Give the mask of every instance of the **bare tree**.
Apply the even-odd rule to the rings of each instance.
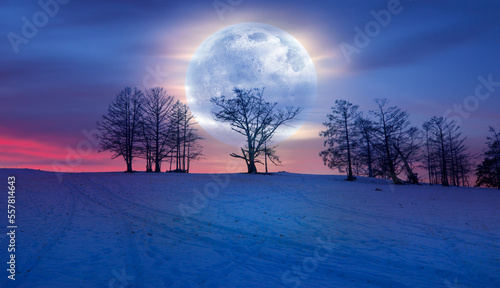
[[[172,154],[170,159],[171,165],[170,171],[188,173],[190,165],[190,161],[199,159],[202,155],[202,146],[197,142],[203,138],[199,136],[197,130],[192,127],[195,124],[194,117],[187,106],[179,101],[177,101],[174,106],[171,121],[170,128],[172,132],[170,141],[172,148]],[[175,156],[175,170],[171,167]]]
[[[229,156],[245,160],[248,173],[257,173],[256,163],[260,162],[258,158],[265,149],[265,144],[270,141],[277,130],[280,126],[285,125],[297,117],[302,110],[301,108],[287,107],[283,110],[277,108],[277,103],[266,102],[263,96],[265,88],[259,89],[256,88],[248,90],[234,88],[235,98],[230,99],[225,96],[215,97],[210,100],[217,108],[214,114],[216,120],[222,122],[229,123],[232,130],[244,137],[246,143],[245,147],[240,147],[242,155],[233,153]]]
[[[191,161],[196,160],[202,159],[203,157],[203,147],[199,144],[199,140],[203,139],[198,133],[196,129],[193,128],[189,129],[188,132],[186,141],[187,151],[185,155],[187,161],[187,165],[185,168],[187,173],[191,172],[190,171],[190,165]]]
[[[463,144],[458,145],[457,154],[457,185],[460,185],[460,180],[462,186],[470,186],[469,180],[469,176],[473,169],[472,167],[473,165],[471,160],[473,156],[468,151],[467,153],[468,147]],[[463,138],[464,141],[467,138]]]
[[[100,152],[105,151],[112,151],[112,159],[122,156],[126,163],[126,172],[133,172],[132,166],[133,158],[139,155],[140,151],[139,139],[142,117],[142,106],[144,101],[144,97],[141,91],[136,88],[134,89],[127,87],[118,94],[113,102],[109,106],[107,114],[102,117],[102,120],[97,123],[97,127],[102,134],[99,138],[100,146]]]
[[[154,172],[161,172],[161,162],[172,152],[169,141],[170,127],[170,119],[174,105],[174,97],[167,95],[166,91],[162,88],[156,87],[147,90],[143,107],[144,111],[143,124],[143,134],[146,150],[146,158],[155,165]]]
[[[325,165],[332,169],[336,168],[341,172],[347,171],[347,180],[352,181],[356,179],[353,175],[352,166],[352,157],[351,152],[353,149],[353,134],[355,133],[354,122],[357,117],[357,109],[360,107],[345,100],[335,100],[335,106],[331,108],[332,110],[332,114],[327,114],[328,122],[322,123],[328,129],[320,132],[320,136],[328,138],[324,141],[324,146],[329,148],[319,153]]]
[[[393,145],[396,152],[400,158],[405,171],[406,171],[408,178],[408,182],[414,184],[419,184],[418,174],[414,172],[414,163],[420,162],[420,150],[422,146],[421,135],[421,131],[416,127],[411,127],[404,131],[400,131],[399,135]]]
[[[181,116],[182,124],[182,139],[182,170],[189,174],[190,166],[190,162],[193,160],[197,160],[202,158],[203,154],[202,155],[203,147],[199,144],[199,140],[203,139],[199,134],[197,129],[192,127],[196,124],[194,114],[193,116],[186,104],[182,104],[180,108],[179,108],[182,113],[182,118]]]
[[[141,155],[140,157],[144,158],[146,161],[146,172],[152,172],[153,170],[154,161],[153,148],[153,139],[152,134],[149,129],[149,128],[144,121],[141,121],[140,128],[141,134],[140,140],[142,144],[141,147]]]
[[[465,145],[466,137],[462,137],[462,133],[459,132],[460,126],[457,126],[452,122],[447,131],[447,138],[449,155],[448,159],[450,167],[450,175],[451,185],[459,187],[460,185],[464,186],[468,186],[468,173],[470,173],[470,153],[467,152],[467,146]]]
[[[268,170],[268,160],[276,166],[281,166],[281,162],[280,158],[276,153],[276,151],[277,145],[269,147],[268,148],[267,143],[265,143],[264,146],[264,153],[265,159],[264,163],[265,167],[265,172],[266,174],[269,173]]]
[[[489,127],[489,131],[493,134],[487,137],[487,148],[484,153],[485,158],[483,159],[482,163],[478,165],[476,174],[477,176],[476,186],[496,187],[496,188],[500,189],[500,132],[497,132],[493,127]]]
[[[425,142],[427,158],[427,162],[424,168],[428,170],[430,183],[440,183],[444,186],[469,186],[468,176],[471,171],[471,156],[465,143],[466,139],[459,130],[461,126],[457,126],[454,122],[442,117],[438,117],[434,116],[428,121],[423,124],[424,131],[426,132],[426,142]]]
[[[425,144],[426,158],[426,162],[423,166],[423,168],[427,170],[428,174],[429,184],[432,186],[433,183],[438,183],[434,181],[434,179],[436,174],[435,170],[436,170],[435,166],[436,167],[433,154],[433,150],[431,150],[432,143],[431,126],[432,124],[429,122],[425,122],[422,126],[425,136]]]
[[[449,186],[448,170],[447,159],[448,152],[446,144],[446,132],[450,127],[450,123],[446,118],[433,116],[429,122],[424,125],[429,125],[430,130],[433,134],[434,142],[436,146],[437,150],[437,154],[439,157],[439,167],[441,178],[441,186]]]
[[[388,99],[376,99],[375,101],[378,106],[378,110],[370,112],[375,116],[376,120],[374,121],[375,135],[377,143],[374,147],[380,151],[383,156],[385,166],[390,177],[395,184],[403,184],[402,180],[398,178],[397,164],[398,158],[400,155],[394,148],[398,140],[398,138],[407,128],[410,124],[408,120],[409,114],[396,106],[387,107],[388,103]]]
[[[375,177],[373,165],[375,156],[373,145],[373,137],[374,129],[373,122],[367,117],[363,116],[360,112],[355,121],[355,126],[357,133],[359,136],[359,150],[360,150],[358,154],[359,158],[362,158],[361,165],[365,165],[367,168],[367,173],[368,177]]]

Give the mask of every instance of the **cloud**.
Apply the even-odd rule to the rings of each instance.
[[[404,2],[403,11],[397,15],[392,15],[392,20],[387,27],[381,29],[380,34],[370,39],[369,45],[361,50],[359,54],[353,54],[351,63],[345,66],[350,72],[358,72],[383,68],[409,65],[423,61],[434,55],[448,51],[462,45],[471,45],[479,41],[496,45],[499,39],[492,39],[492,35],[496,35],[500,24],[500,19],[490,11],[499,11],[499,4],[490,2],[491,6],[474,3],[450,6],[449,3],[408,3]],[[343,39],[343,43],[354,44],[353,40],[356,33],[353,28],[351,35]],[[364,22],[359,22],[356,26],[364,30],[366,23],[374,19],[368,19]],[[426,17],[422,17],[425,13]]]
[[[457,53],[458,57],[477,59],[479,73],[493,73],[495,53],[481,53],[484,46],[496,52],[500,40],[498,36],[500,1],[413,1],[401,0],[405,10],[377,37],[350,64],[346,64],[338,48],[338,43],[352,41],[354,36],[353,26],[362,26],[372,19],[369,11],[384,9],[389,0],[317,1],[244,1],[225,15],[225,19],[221,21],[211,1],[124,0],[78,1],[73,0],[60,8],[59,13],[15,54],[6,36],[10,32],[21,33],[22,17],[31,18],[40,8],[37,1],[6,1],[0,10],[0,24],[3,34],[0,46],[0,130],[3,140],[10,139],[10,146],[0,146],[1,155],[13,165],[16,157],[23,166],[30,162],[49,163],[49,158],[59,159],[61,149],[82,139],[81,130],[95,128],[95,123],[106,110],[109,103],[123,87],[141,85],[149,67],[170,73],[161,84],[179,99],[184,99],[184,80],[187,66],[198,45],[214,32],[226,26],[242,22],[261,22],[273,25],[289,32],[301,42],[315,61],[320,83],[316,114],[310,117],[311,124],[294,136],[297,144],[282,154],[304,149],[316,158],[318,147],[310,148],[316,142],[318,128],[334,98],[355,96],[362,101],[371,102],[371,97],[380,92],[374,84],[392,87],[391,93],[397,90],[393,77],[379,72],[390,66],[400,68],[399,79],[405,83],[404,91],[420,91],[412,79],[417,76],[405,68],[416,64],[424,66],[420,71],[433,70],[446,64],[436,56],[464,46],[469,49]],[[457,75],[441,77],[430,90],[446,92],[449,86],[470,82]],[[225,159],[228,151],[220,149],[201,166],[220,167],[217,159]],[[115,167],[121,164],[120,159],[113,162],[105,161],[109,155],[99,154],[100,159],[88,165],[96,169],[101,165]],[[453,95],[442,95],[450,105],[463,99],[453,99]],[[210,138],[204,144],[207,148],[221,144]],[[494,121],[496,115],[488,110],[483,114],[492,116],[484,122]],[[15,139],[20,139],[41,147],[35,148]],[[466,86],[455,89],[466,91],[473,88]],[[363,73],[370,79],[356,77]],[[478,75],[466,76],[475,79]]]

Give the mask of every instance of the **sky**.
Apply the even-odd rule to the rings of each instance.
[[[294,135],[279,144],[277,151],[284,163],[279,167],[270,167],[271,171],[324,174],[335,173],[324,166],[318,154],[323,148],[323,139],[318,135],[335,99],[345,99],[359,105],[364,112],[375,108],[374,98],[388,98],[390,103],[408,111],[413,125],[419,126],[432,116],[447,116],[460,122],[462,131],[472,152],[481,153],[490,126],[500,127],[500,20],[500,1],[426,1],[422,0],[380,1],[269,1],[231,0],[209,1],[112,1],[42,0],[38,1],[2,1],[0,12],[0,167],[74,171],[122,171],[126,168],[122,159],[111,160],[109,152],[100,153],[90,134],[118,92],[126,86],[160,86],[186,104],[185,81],[189,61],[201,43],[215,32],[233,24],[252,22],[269,24],[288,32],[304,46],[314,62],[318,80],[318,89],[313,111]],[[226,163],[231,160],[229,154],[240,150],[214,138],[198,127],[203,137],[204,159],[193,164],[191,170],[200,173],[226,172]],[[144,164],[139,160],[134,165],[134,170],[144,170]],[[241,162],[241,172],[245,172],[245,164]]]

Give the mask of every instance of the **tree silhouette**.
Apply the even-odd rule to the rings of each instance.
[[[439,183],[443,186],[453,186],[468,185],[468,174],[471,172],[470,155],[467,151],[467,147],[465,143],[466,138],[459,132],[460,126],[457,126],[454,121],[449,121],[447,118],[434,116],[422,125],[425,133],[425,138],[426,162],[423,166],[427,170],[430,184]]]
[[[144,100],[142,92],[136,88],[132,89],[128,86],[118,94],[113,102],[109,106],[107,114],[102,117],[102,120],[97,123],[97,127],[101,133],[99,137],[100,147],[100,152],[105,151],[109,151],[113,152],[112,159],[122,156],[126,163],[126,172],[133,172],[132,166],[133,158],[140,154],[140,147],[139,139],[141,131],[142,112]]]
[[[266,143],[270,141],[279,127],[288,123],[297,117],[302,110],[301,108],[287,107],[284,109],[277,109],[277,103],[266,102],[263,96],[265,88],[259,89],[256,88],[248,90],[234,88],[235,98],[228,98],[225,96],[215,97],[210,100],[216,107],[217,111],[213,113],[217,121],[228,123],[233,131],[243,136],[245,140],[245,147],[240,147],[242,155],[234,153],[230,154],[231,157],[242,159],[246,162],[248,173],[257,173],[256,163],[261,163],[258,158],[262,153],[266,153]]]
[[[445,186],[469,186],[469,175],[472,171],[471,156],[465,143],[467,138],[462,135],[459,126],[443,117],[433,117],[422,125],[422,130],[415,126],[411,126],[408,113],[395,106],[390,106],[388,99],[375,99],[378,109],[365,116],[362,111],[358,112],[358,106],[343,100],[337,100],[332,108],[333,114],[327,114],[329,121],[323,124],[328,128],[319,135],[327,138],[323,145],[329,148],[320,153],[325,165],[333,169],[337,169],[341,172],[347,172],[348,178],[352,180],[355,175],[388,178],[392,179],[395,184],[402,184],[406,183],[419,184],[420,180],[416,167],[427,169],[430,184],[441,184]],[[495,173],[496,166],[491,166],[493,157],[488,157],[480,168],[481,173]],[[489,146],[494,145],[494,137],[499,137],[493,128],[493,137],[489,137]],[[401,174],[406,174],[407,179],[403,180],[399,178]],[[494,178],[485,175],[487,182]]]
[[[167,95],[166,91],[163,88],[157,87],[146,90],[146,94],[143,109],[142,134],[145,146],[145,155],[150,167],[151,170],[153,162],[155,167],[154,172],[161,172],[161,162],[173,151],[168,140],[171,133],[170,128],[170,120],[174,104],[174,97]]]
[[[170,140],[173,152],[170,159],[170,171],[188,173],[190,165],[190,161],[198,159],[202,156],[202,148],[198,141],[202,139],[195,128],[191,127],[195,124],[194,117],[187,106],[179,101],[174,104],[170,126],[172,131]],[[175,155],[175,171],[172,167]]]
[[[420,161],[420,150],[422,146],[421,135],[421,131],[416,127],[411,127],[405,131],[402,131],[393,145],[396,152],[400,158],[405,171],[406,171],[408,178],[408,182],[412,184],[419,184],[418,174],[414,172],[414,163]]]
[[[435,137],[435,141],[438,146],[438,154],[440,159],[441,177],[441,182],[442,186],[449,186],[448,171],[447,163],[446,159],[447,151],[445,142],[446,140],[446,130],[450,129],[450,124],[445,117],[432,117],[430,121],[430,126],[433,132]]]
[[[433,149],[432,148],[432,143],[433,139],[431,133],[432,125],[429,120],[428,122],[425,122],[422,126],[424,132],[425,138],[425,140],[426,162],[423,164],[423,168],[427,170],[428,171],[428,175],[429,183],[431,186],[435,183],[437,183],[437,178],[436,180],[437,171],[436,173],[437,168],[435,153]]]
[[[100,151],[113,151],[112,159],[123,156],[127,166],[127,172],[133,172],[132,167],[133,159],[137,157],[146,159],[146,172],[152,172],[154,167],[154,172],[161,172],[161,165],[166,158],[170,157],[170,171],[172,171],[172,161],[175,155],[176,163],[176,169],[180,172],[189,172],[190,162],[201,158],[203,147],[198,143],[202,138],[193,127],[193,116],[186,105],[174,100],[174,96],[169,96],[163,88],[157,87],[146,90],[146,95],[136,88],[132,90],[129,86],[118,94],[115,99],[109,106],[108,113],[102,117],[102,121],[98,121],[97,126],[101,133],[99,138],[100,146]]]
[[[378,143],[375,146],[383,156],[383,165],[391,178],[395,184],[403,184],[402,180],[398,178],[398,170],[397,172],[398,158],[401,156],[395,148],[396,148],[401,135],[405,133],[410,123],[408,120],[409,114],[396,106],[387,107],[388,103],[388,99],[376,99],[375,101],[379,109],[370,112],[375,116],[374,124],[375,134]]]
[[[476,186],[496,187],[496,188],[500,189],[500,132],[497,132],[493,127],[489,127],[489,130],[493,135],[487,137],[487,149],[484,154],[485,156],[481,164],[478,165],[476,175],[477,177]]]
[[[358,105],[354,105],[346,100],[335,100],[335,106],[331,108],[332,110],[332,114],[327,114],[328,122],[322,123],[328,129],[320,132],[320,136],[328,138],[324,141],[324,146],[329,148],[319,153],[325,165],[332,169],[337,169],[341,172],[347,171],[347,180],[351,181],[355,180],[352,169],[352,157],[351,152],[353,148],[354,139],[353,135],[355,132],[354,124],[358,114],[357,113]]]
[[[359,152],[357,153],[361,161],[360,161],[362,166],[365,165],[367,169],[367,173],[368,177],[375,177],[374,169],[373,166],[375,158],[375,152],[373,146],[373,137],[374,129],[373,122],[369,118],[364,116],[361,111],[355,121],[355,128],[359,137],[359,147],[358,145]]]

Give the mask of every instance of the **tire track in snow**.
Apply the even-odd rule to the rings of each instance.
[[[264,236],[258,238],[257,241],[251,241],[251,244],[244,247],[247,250],[243,253],[239,252],[236,256],[232,251],[234,251],[237,249],[226,250],[222,250],[216,251],[221,255],[226,257],[230,259],[230,262],[227,264],[220,265],[215,272],[208,275],[201,279],[200,285],[207,287],[216,287],[220,286],[220,282],[223,280],[235,270],[239,267],[245,267],[245,265],[252,258],[256,257],[259,253],[264,247],[270,236],[272,230],[262,225],[257,224],[257,227],[263,228],[261,232],[259,228],[258,234]],[[230,255],[223,255],[227,253]],[[253,225],[249,225],[250,227]]]
[[[239,267],[243,267],[248,261],[256,256],[265,246],[265,244],[273,235],[279,238],[278,233],[259,222],[253,221],[249,219],[241,218],[242,222],[251,222],[245,227],[259,227],[258,231],[247,231],[223,225],[214,224],[213,222],[205,221],[189,217],[192,223],[188,226],[184,225],[176,227],[169,226],[167,225],[143,216],[134,215],[128,212],[124,213],[137,220],[148,221],[149,225],[157,227],[159,231],[167,231],[172,230],[177,237],[184,237],[184,239],[188,239],[195,234],[201,234],[204,232],[213,232],[216,228],[222,235],[239,235],[252,240],[244,245],[233,245],[231,249],[222,250],[218,249],[212,249],[223,257],[229,260],[218,266],[215,271],[211,270],[209,274],[205,276],[199,276],[196,283],[204,287],[217,287],[222,279],[226,278],[229,274]],[[148,212],[155,212],[174,218],[179,215],[152,208],[136,202],[132,201],[117,194],[112,190],[101,184],[95,182],[99,180],[92,177],[91,183],[98,185],[116,200],[122,201],[135,208],[139,208]],[[198,237],[197,241],[202,242],[204,247],[228,247],[228,242],[207,237]],[[127,188],[118,182],[112,183],[119,187],[122,192]],[[173,285],[187,285],[184,281],[180,280],[173,283]],[[253,240],[254,235],[260,235],[257,239]],[[141,212],[140,215],[146,215]],[[225,217],[228,219],[234,217]]]
[[[424,231],[428,230],[430,225],[423,222],[419,222],[408,219],[399,219],[388,216],[377,214],[370,213],[359,210],[348,209],[340,206],[315,200],[310,199],[303,194],[303,192],[308,190],[306,189],[297,190],[293,195],[285,190],[285,188],[279,187],[283,192],[287,194],[291,197],[295,195],[299,196],[302,200],[314,206],[318,206],[327,208],[331,211],[332,210],[337,210],[349,215],[360,216],[364,216],[363,219],[383,219],[397,222],[398,226],[396,227],[412,227]],[[449,227],[439,227],[439,229],[448,231],[454,234],[459,234],[464,232],[462,230],[456,229]],[[482,237],[483,235],[476,233],[468,233],[477,237]],[[415,233],[416,237],[417,236],[421,235],[415,232]],[[500,237],[494,240],[500,241]]]
[[[109,196],[114,194],[104,187],[91,181],[89,175],[85,174],[81,174],[71,179],[74,182],[76,177],[77,177],[84,181],[83,186],[90,189],[91,188],[92,194],[87,194],[81,191],[76,187],[74,191],[87,200],[100,206],[105,210],[112,214],[112,217],[119,217],[117,227],[121,230],[119,234],[123,243],[126,243],[127,247],[122,247],[123,254],[127,255],[128,260],[125,268],[127,272],[129,267],[134,269],[134,273],[129,273],[136,278],[134,278],[134,282],[141,283],[143,282],[142,275],[143,274],[141,260],[138,252],[137,245],[134,239],[131,227],[130,227],[128,219],[125,219],[124,213],[116,202]],[[105,193],[97,193],[97,191],[101,191],[102,189]],[[118,269],[121,267],[110,267],[112,268]],[[93,189],[97,187],[99,189]]]
[[[66,234],[68,228],[71,224],[73,219],[76,205],[76,198],[73,192],[73,188],[65,181],[63,183],[69,190],[67,196],[63,200],[64,203],[69,202],[69,210],[63,211],[63,215],[67,215],[67,217],[57,217],[64,220],[61,220],[60,228],[54,233],[45,233],[42,241],[40,241],[41,245],[43,249],[36,254],[31,256],[34,260],[25,262],[28,263],[32,263],[27,267],[25,267],[25,272],[15,281],[14,286],[17,287],[23,284],[29,276],[31,271],[32,271],[37,267],[44,257],[46,255],[53,249]],[[39,213],[44,210],[40,209],[41,204],[34,201],[35,208]],[[45,219],[49,219],[47,215]],[[58,205],[55,207],[59,209]],[[50,227],[50,228],[52,232],[52,227]],[[61,201],[57,201],[58,203]]]
[[[175,219],[179,218],[179,214],[170,213],[162,210],[157,209],[132,201],[117,194],[110,189],[106,187],[102,184],[94,183],[99,185],[106,190],[109,195],[113,195],[114,200],[120,200],[132,206],[130,207],[141,209],[147,212],[152,212],[164,215],[169,217],[169,219]],[[191,235],[200,229],[194,229],[194,227],[198,226],[202,227],[207,226],[211,226],[215,228],[219,228],[225,231],[230,232],[241,232],[241,230],[234,229],[227,226],[219,225],[213,223],[209,221],[205,221],[191,216],[190,218],[191,224],[187,225],[182,222],[175,222],[183,225],[177,225],[177,228],[182,227],[186,228],[191,226],[191,229],[176,232],[182,232],[186,235]],[[123,213],[128,214],[132,217],[145,221],[153,221],[157,224],[164,229],[167,228],[171,228],[174,226],[161,226],[165,224],[163,224],[146,217],[142,216],[135,215],[129,212],[125,212]],[[121,190],[126,190],[126,187],[119,183],[112,183],[115,185],[119,186]],[[248,233],[248,235],[252,234],[253,233]],[[139,213],[142,215],[144,213]],[[154,224],[153,222],[150,224]]]
[[[477,240],[473,242],[461,242],[449,241],[449,239],[457,239],[457,235],[461,235],[465,231],[448,226],[437,226],[434,224],[429,224],[424,221],[420,222],[409,219],[403,219],[341,207],[333,204],[329,201],[325,202],[310,199],[303,194],[307,189],[298,190],[292,194],[288,193],[282,188],[283,192],[287,193],[288,197],[297,197],[315,207],[323,207],[331,211],[336,210],[351,216],[352,219],[364,219],[364,221],[371,219],[374,223],[350,221],[349,228],[354,224],[361,227],[364,230],[372,225],[380,226],[383,221],[387,225],[381,226],[381,230],[396,234],[403,231],[406,239],[416,239],[423,238],[421,243],[426,243],[429,239],[432,241],[438,241],[442,243],[446,243],[446,249],[440,249],[433,252],[440,256],[443,261],[449,261],[453,264],[453,259],[457,258],[457,246],[472,244],[479,246],[480,240],[486,246],[497,243],[499,238],[490,233],[488,239],[484,239],[484,235],[477,232],[468,231],[467,234],[476,238]],[[393,255],[393,259],[400,256],[397,249],[390,249],[384,244],[382,247],[386,253]],[[428,263],[423,264],[419,262],[421,260],[411,260],[402,258],[399,262],[395,260],[394,263],[400,265],[406,261],[410,261],[410,263],[418,263],[414,265],[432,265]],[[365,257],[374,261],[385,260],[385,258],[381,258],[373,255],[365,254]],[[340,254],[348,255],[357,252],[351,249],[350,250],[340,251]],[[359,243],[367,248],[372,246],[367,240]],[[467,267],[473,266],[475,260],[465,258],[468,263]],[[427,235],[430,229],[435,230],[432,235]],[[379,271],[374,272],[382,274],[385,272],[383,268]],[[354,239],[361,239],[360,236],[353,236]],[[404,228],[404,231],[395,228]],[[446,269],[442,271],[449,273]],[[379,243],[372,244],[382,245]],[[391,239],[396,241],[399,239]]]

